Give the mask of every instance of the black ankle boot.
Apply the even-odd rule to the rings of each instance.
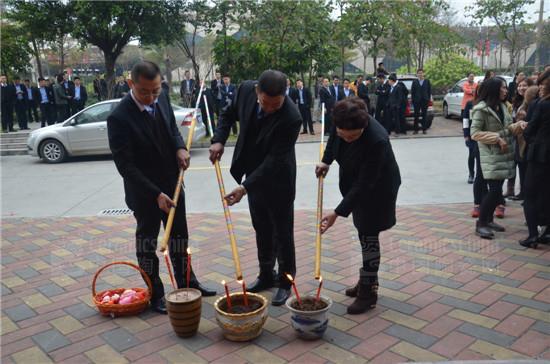
[[[378,284],[377,280],[373,282],[372,280],[366,280],[369,274],[361,268],[360,271],[360,279],[357,286],[357,296],[355,300],[347,309],[347,314],[360,314],[365,312],[368,310],[375,308],[377,302],[378,294]]]
[[[347,296],[352,297],[356,297],[357,295],[359,285],[359,281],[358,281],[355,286],[354,286],[350,288],[346,289],[345,294]]]

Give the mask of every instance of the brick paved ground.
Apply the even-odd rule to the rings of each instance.
[[[139,362],[144,363],[180,362],[191,363],[213,362],[220,363],[285,363],[361,362],[388,363],[408,361],[434,361],[448,359],[485,359],[550,358],[550,248],[545,246],[536,250],[525,250],[515,242],[526,233],[518,204],[508,209],[509,215],[503,222],[509,231],[494,241],[482,241],[472,235],[473,221],[466,216],[470,206],[464,205],[400,207],[398,226],[383,235],[380,300],[377,308],[366,314],[351,317],[344,312],[350,300],[342,294],[344,287],[355,283],[359,258],[358,244],[349,220],[340,222],[326,237],[323,254],[324,292],[333,298],[330,326],[323,341],[305,342],[295,338],[286,309],[271,307],[263,335],[252,343],[231,343],[222,339],[211,304],[215,298],[205,300],[199,334],[190,339],[179,339],[172,331],[167,317],[147,312],[136,317],[113,319],[100,316],[91,304],[90,284],[94,272],[105,263],[117,260],[135,260],[132,240],[134,221],[130,216],[117,218],[5,219],[3,223],[1,295],[2,299],[2,363],[41,363],[46,362],[89,363]],[[195,214],[190,216],[195,267],[203,281],[220,289],[221,279],[233,281],[231,256],[222,214]],[[296,215],[296,243],[299,290],[305,292],[316,288],[313,278],[314,224],[312,211],[298,211]],[[245,277],[250,283],[256,274],[256,252],[249,220],[247,214],[234,214]],[[133,286],[141,282],[133,272],[125,269],[108,270],[101,278],[98,288]]]

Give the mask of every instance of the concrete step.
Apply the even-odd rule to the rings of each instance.
[[[27,144],[25,143],[12,143],[8,144],[0,143],[0,148],[1,150],[16,149],[22,149],[27,150]]]
[[[22,155],[26,155],[28,154],[28,150],[26,148],[24,149],[13,148],[11,149],[0,149],[0,156],[7,156]]]
[[[16,138],[12,139],[0,140],[0,145],[4,145],[21,144],[26,144],[27,140],[27,138]]]

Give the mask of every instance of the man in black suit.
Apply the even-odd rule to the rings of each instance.
[[[257,81],[245,81],[239,87],[233,104],[223,110],[210,148],[210,158],[212,162],[221,158],[231,127],[239,119],[241,123],[241,129],[235,149],[230,172],[240,185],[225,197],[230,205],[237,204],[247,193],[252,221],[256,234],[260,272],[257,280],[248,287],[249,291],[258,292],[273,287],[275,283],[273,268],[277,260],[279,269],[279,288],[272,300],[272,305],[283,305],[290,294],[290,283],[285,274],[295,276],[296,270],[293,229],[294,217],[294,203],[296,188],[296,166],[295,145],[302,122],[298,107],[285,95],[286,85],[286,75],[278,71],[268,70],[263,72]]]
[[[116,166],[124,181],[125,199],[128,206],[133,211],[137,222],[136,235],[136,253],[139,265],[151,279],[153,286],[151,303],[153,310],[166,315],[163,284],[159,276],[159,260],[156,254],[157,242],[161,222],[166,225],[168,214],[171,207],[177,205],[169,243],[169,251],[178,287],[184,287],[186,283],[184,278],[187,270],[192,268],[186,266],[188,241],[188,229],[186,220],[185,199],[183,189],[177,204],[168,197],[174,193],[180,169],[188,169],[190,160],[190,155],[176,124],[173,110],[161,87],[160,70],[156,64],[146,61],[141,61],[132,67],[130,84],[131,92],[123,98],[107,120],[109,143]],[[204,296],[215,295],[215,291],[210,291],[200,284],[193,273],[190,286],[199,289]]]
[[[338,76],[334,76],[332,85],[330,87],[330,91],[335,103],[339,101],[344,99],[344,94],[342,86],[340,84],[340,80]]]
[[[47,86],[47,81],[43,78],[39,78],[39,82],[38,99],[37,99],[40,107],[41,119],[41,127],[44,127],[48,125],[52,125],[56,123],[54,97],[53,90]]]
[[[16,91],[14,85],[8,82],[6,75],[0,75],[1,93],[1,114],[2,132],[14,131],[13,126],[13,116],[14,108],[16,97]]]
[[[118,79],[118,80],[113,89],[113,97],[116,98],[123,98],[130,90],[129,86],[127,82],[122,75]]]
[[[21,130],[28,130],[27,119],[27,111],[28,101],[27,96],[28,98],[27,90],[24,84],[21,83],[19,76],[14,76],[14,85],[16,94],[15,103],[15,110],[20,131]]]
[[[322,86],[319,92],[320,103],[325,105],[325,130],[324,134],[329,135],[332,128],[331,117],[332,110],[335,104],[335,99],[333,95],[329,86],[329,81],[326,77],[323,80]]]
[[[297,104],[303,121],[303,130],[301,134],[307,134],[308,127],[311,135],[315,135],[313,128],[311,113],[311,109],[313,102],[311,93],[309,89],[304,87],[303,81],[299,78],[296,82],[297,88],[294,97],[296,98],[293,101]]]
[[[385,118],[384,114],[391,87],[386,81],[385,74],[381,73],[377,75],[377,85],[375,91],[375,95],[377,95],[375,115],[375,119],[384,125]]]
[[[389,72],[386,70],[383,62],[379,62],[381,63],[378,63],[378,66],[376,70],[376,74],[384,74],[385,76],[389,75]]]
[[[217,116],[219,116],[221,100],[222,100],[221,89],[223,82],[221,76],[221,74],[218,70],[215,74],[215,79],[212,80],[210,86],[211,93],[215,103],[214,111]]]
[[[74,80],[74,98],[72,99],[73,103],[72,102],[73,110],[73,114],[83,109],[84,108],[88,98],[87,91],[85,86],[81,84],[81,81],[79,77],[75,77]]]
[[[97,73],[95,78],[93,81],[93,86],[94,92],[96,95],[98,102],[102,100],[102,96],[104,93],[103,89],[104,85],[102,81],[103,81],[100,77],[99,73]]]
[[[406,86],[398,82],[395,74],[391,74],[388,79],[388,83],[390,87],[390,90],[385,111],[387,111],[386,120],[386,129],[389,135],[393,130],[396,137],[401,133],[406,134],[402,120],[403,119],[407,101]]]
[[[184,107],[194,107],[194,96],[195,92],[196,84],[195,80],[190,78],[190,71],[186,70],[184,74],[185,80],[181,81],[180,90],[180,94]]]
[[[427,111],[431,97],[431,85],[429,80],[424,78],[424,73],[423,69],[417,69],[417,75],[418,79],[415,79],[412,84],[411,92],[411,96],[414,109],[414,134],[418,134],[419,113],[422,115],[422,129],[423,135],[427,133],[426,131],[428,127],[427,116]]]
[[[37,87],[32,85],[29,79],[24,79],[24,83],[27,90],[27,114],[29,122],[39,121],[38,114],[38,107],[39,93]]]
[[[73,81],[69,79],[68,73],[65,70],[63,73],[63,86],[67,95],[70,96],[67,107],[68,107],[68,115],[71,116],[75,114],[77,110],[76,109],[76,105],[74,100],[75,92],[75,85]]]
[[[367,106],[369,113],[371,112],[371,108],[369,94],[368,85],[370,84],[370,80],[367,76],[367,81],[363,81],[363,76],[358,76],[357,81],[357,96],[363,100]]]
[[[355,91],[350,88],[350,80],[346,78],[343,83],[343,90],[342,88],[343,94],[343,99],[356,96],[355,93]]]
[[[296,102],[296,90],[293,86],[292,88],[292,83],[290,79],[288,77],[286,81],[287,84],[285,94],[287,96],[292,100],[290,101]]]
[[[220,90],[221,97],[220,108],[220,116],[223,109],[227,107],[233,103],[236,91],[236,86],[231,83],[231,77],[227,74],[223,76],[223,84]],[[237,135],[238,131],[237,123],[234,123],[231,130],[233,135]]]

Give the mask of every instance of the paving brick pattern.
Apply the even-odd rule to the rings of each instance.
[[[203,313],[198,335],[189,339],[181,339],[174,334],[167,317],[147,311],[135,317],[113,319],[99,315],[91,302],[91,279],[98,268],[107,263],[119,260],[135,261],[133,236],[135,223],[132,217],[94,217],[47,219],[4,219],[2,229],[2,308],[1,363],[42,363],[46,362],[93,363],[137,362],[142,363],[182,362],[191,363],[334,363],[353,362],[394,363],[406,361],[426,361],[480,359],[550,359],[550,246],[543,246],[536,250],[526,250],[516,243],[526,232],[519,206],[511,203],[503,223],[508,230],[493,241],[480,240],[472,234],[474,221],[467,216],[470,205],[409,206],[398,209],[398,226],[382,235],[382,254],[380,299],[376,310],[357,316],[347,315],[345,309],[352,300],[343,295],[344,288],[355,283],[360,262],[359,245],[350,221],[341,219],[324,240],[323,260],[324,292],[335,301],[330,314],[330,326],[323,340],[307,342],[298,339],[289,324],[289,313],[283,308],[271,307],[263,335],[250,343],[233,343],[224,340],[216,323],[212,306],[215,298],[203,299]],[[189,216],[194,267],[204,283],[221,290],[220,280],[225,279],[236,291],[230,250],[222,214],[194,214]],[[305,293],[317,288],[313,277],[314,237],[314,212],[296,211],[296,244],[299,290]],[[250,283],[257,273],[256,249],[249,216],[239,212],[234,218],[245,279]],[[104,272],[98,281],[98,288],[143,286],[139,276],[127,268],[114,268]],[[165,267],[161,263],[163,282],[169,282]]]

